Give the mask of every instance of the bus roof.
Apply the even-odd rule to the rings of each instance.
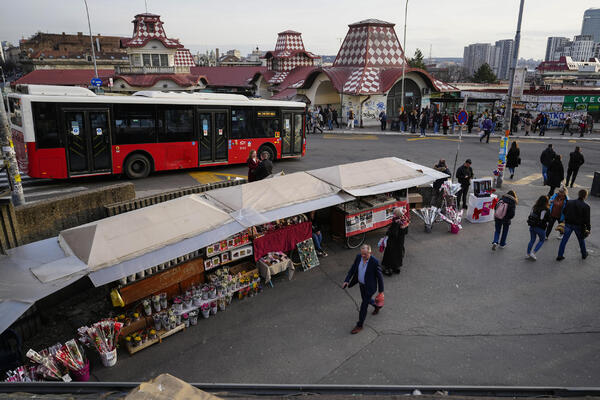
[[[18,85],[18,93],[10,93],[9,97],[17,97],[34,101],[81,103],[119,103],[142,104],[168,104],[242,106],[305,108],[306,104],[301,102],[274,100],[252,99],[238,94],[195,92],[196,93],[178,92],[144,91],[137,92],[130,96],[97,95],[88,89],[80,87],[47,85]]]

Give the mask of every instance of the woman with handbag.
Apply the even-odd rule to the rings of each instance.
[[[556,222],[563,225],[563,232],[564,230],[564,209],[567,203],[568,199],[568,190],[566,186],[561,186],[559,190],[549,200],[550,204],[549,209],[549,220],[547,225],[546,234],[546,240],[550,236],[553,227]],[[559,235],[556,239],[562,239],[562,232],[557,228],[559,231]]]
[[[511,147],[508,152],[506,158],[506,166],[511,174],[510,179],[513,179],[515,171],[515,168],[519,166],[521,161],[520,156],[520,150],[516,141],[513,141]]]
[[[403,258],[405,253],[404,242],[408,229],[409,221],[402,207],[398,207],[394,209],[392,222],[388,229],[386,234],[387,240],[382,261],[383,273],[390,277],[393,272],[400,274],[403,262]]]

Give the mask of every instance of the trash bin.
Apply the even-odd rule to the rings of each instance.
[[[595,196],[600,196],[600,172],[596,171],[594,174],[594,176],[590,192],[590,195]]]

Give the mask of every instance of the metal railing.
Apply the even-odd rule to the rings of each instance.
[[[247,179],[234,179],[236,180],[231,180],[187,187],[150,196],[143,197],[128,201],[110,204],[105,206],[106,214],[107,216],[111,216],[138,209],[174,199],[187,195],[205,192],[210,190],[242,184],[247,182]]]

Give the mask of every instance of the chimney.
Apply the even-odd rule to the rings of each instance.
[[[77,32],[77,36],[81,36],[84,34],[81,32]]]
[[[98,37],[96,37],[96,41],[97,51],[99,52],[101,51],[100,46],[100,42]]]
[[[218,63],[219,57],[219,48],[216,48],[216,53],[215,51],[216,56],[216,60]]]

